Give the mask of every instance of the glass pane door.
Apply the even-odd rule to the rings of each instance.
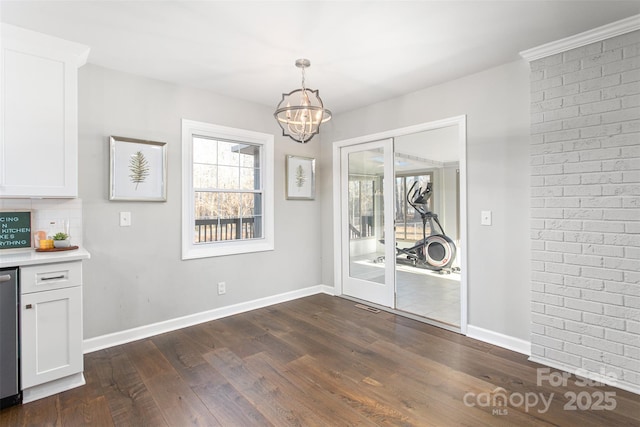
[[[342,148],[341,157],[341,179],[343,266],[343,294],[390,307],[394,307],[394,267],[395,255],[393,232],[393,179],[392,140],[380,141]]]

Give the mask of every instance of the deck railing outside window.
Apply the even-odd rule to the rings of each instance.
[[[218,241],[249,239],[253,239],[255,234],[254,223],[254,218],[251,217],[247,218],[235,218],[213,219],[195,219],[195,243]]]

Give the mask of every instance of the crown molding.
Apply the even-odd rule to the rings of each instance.
[[[78,68],[86,64],[90,50],[88,46],[56,37],[34,31],[2,22],[0,22],[0,30],[2,39],[14,40],[21,45],[26,43],[30,46],[37,46],[39,52],[58,52],[66,57],[74,58],[71,60]]]
[[[568,37],[536,47],[520,52],[520,56],[529,62],[590,44],[640,29],[640,14],[639,14],[608,24]]]

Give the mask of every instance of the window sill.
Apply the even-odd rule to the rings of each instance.
[[[261,252],[274,250],[274,243],[264,239],[257,239],[254,241],[232,241],[193,245],[183,248],[182,255],[182,260],[205,258]]]

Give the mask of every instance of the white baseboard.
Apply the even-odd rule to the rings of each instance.
[[[206,322],[268,306],[320,293],[334,295],[334,287],[324,285],[317,285],[310,287],[233,305],[193,314],[160,322],[87,339],[83,343],[83,350],[85,354],[149,337]]]
[[[467,325],[467,336],[484,342],[502,347],[526,355],[531,355],[531,342],[517,338],[482,328],[471,325]]]
[[[556,361],[552,361],[541,357],[531,356],[529,360],[552,368],[571,373],[583,377],[590,375],[585,375],[585,370],[564,364]],[[640,385],[634,384],[617,379],[613,380],[604,375],[596,375],[589,378],[611,386],[637,394],[640,394]]]
[[[85,379],[82,372],[75,374],[28,388],[23,390],[23,394],[22,403],[24,404],[72,389],[86,384]]]

